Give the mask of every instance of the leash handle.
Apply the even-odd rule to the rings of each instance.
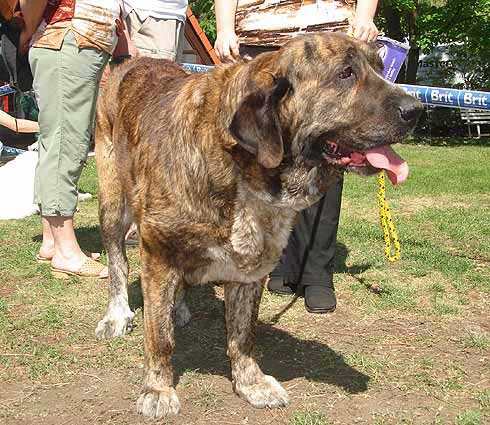
[[[380,222],[382,227],[385,245],[385,256],[388,261],[395,262],[399,260],[401,255],[401,249],[397,233],[393,223],[385,192],[385,183],[384,172],[382,171],[378,176],[378,192],[379,212]]]

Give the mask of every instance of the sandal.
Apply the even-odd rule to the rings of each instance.
[[[90,258],[95,261],[100,261],[101,255],[100,253],[92,253],[82,250],[83,253],[89,258]],[[44,257],[39,254],[37,254],[36,257],[36,261],[39,263],[50,263],[52,259],[53,258]]]
[[[54,268],[55,267],[51,267],[51,273],[53,277],[57,278],[66,279],[72,276],[92,278],[104,279],[108,278],[108,268],[102,264],[90,258],[87,258],[78,271],[72,271]]]

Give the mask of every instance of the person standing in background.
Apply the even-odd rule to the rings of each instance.
[[[188,0],[124,0],[127,15],[126,20],[126,24],[131,40],[139,55],[167,59],[174,61],[179,61],[183,50],[184,29],[188,4]]]
[[[33,86],[39,108],[39,162],[36,170],[34,202],[39,204],[42,218],[42,242],[37,260],[50,261],[53,275],[60,277],[71,275],[96,278],[106,278],[108,274],[105,266],[96,261],[98,254],[85,253],[81,250],[74,231],[74,216],[78,199],[77,184],[87,157],[93,129],[99,84],[103,70],[117,43],[116,27],[124,9],[121,0],[20,0],[20,5],[25,24],[20,43],[24,50],[30,43],[29,60],[34,79]]]
[[[217,35],[215,49],[222,62],[234,62],[242,55],[255,56],[260,53],[277,49],[294,36],[307,32],[336,30],[350,33],[357,39],[368,42],[376,41],[378,31],[373,21],[377,6],[377,0],[358,0],[356,10],[353,4],[332,0],[321,0],[310,4],[292,5],[288,2],[278,1],[270,2],[266,0],[260,3],[243,0],[215,0]],[[276,269],[271,273],[268,288],[272,293],[280,295],[291,295],[304,290],[305,308],[309,313],[326,313],[335,311],[337,304],[333,282],[337,231],[340,213],[343,177],[338,183],[328,190],[318,203],[300,213],[298,222],[291,234],[285,253]]]

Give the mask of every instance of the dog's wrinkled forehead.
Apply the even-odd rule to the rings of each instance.
[[[341,33],[317,33],[294,39],[283,46],[278,53],[276,64],[279,73],[292,78],[296,77],[300,79],[320,77],[341,66],[355,65],[360,70],[370,67],[374,68],[376,72],[381,73],[383,66],[382,60],[377,53],[375,44],[361,42]]]

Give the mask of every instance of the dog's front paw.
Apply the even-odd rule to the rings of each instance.
[[[131,332],[133,328],[133,322],[134,314],[129,308],[124,311],[114,311],[109,309],[103,319],[99,321],[95,331],[95,334],[98,339],[106,339],[124,335]]]
[[[264,375],[260,381],[251,385],[243,385],[235,384],[235,390],[239,396],[248,402],[254,407],[259,408],[266,408],[264,407],[272,408],[286,406],[289,402],[289,398],[287,393],[284,389],[274,377],[266,375]]]
[[[137,401],[137,412],[151,419],[157,419],[178,414],[180,409],[180,403],[174,388],[169,387],[165,387],[160,391],[148,390],[140,395]]]

